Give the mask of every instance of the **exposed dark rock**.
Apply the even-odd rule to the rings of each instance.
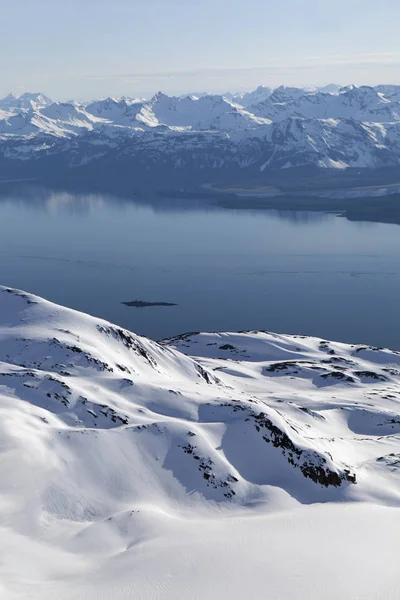
[[[258,414],[250,411],[250,418],[254,419],[254,424],[257,431],[262,432],[262,437],[266,443],[271,443],[273,447],[281,449],[288,462],[294,467],[299,468],[303,475],[314,482],[327,487],[331,486],[338,487],[345,481],[352,483],[356,483],[356,475],[346,468],[342,472],[338,471],[334,471],[327,466],[327,460],[319,453],[309,450],[306,451],[296,446],[287,434],[278,427],[262,412]]]
[[[354,374],[358,377],[363,377],[373,379],[379,381],[387,381],[386,377],[382,375],[372,371],[355,371]]]

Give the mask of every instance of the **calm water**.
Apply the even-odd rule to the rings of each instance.
[[[287,214],[282,216],[269,212],[249,212],[189,207],[171,208],[165,199],[146,205],[102,195],[73,195],[32,188],[0,198],[0,284],[21,288],[62,304],[111,320],[139,333],[157,339],[187,331],[260,329],[313,335],[351,342],[360,342],[400,348],[399,302],[400,298],[400,227],[395,225],[352,223],[332,215]],[[135,299],[178,303],[175,307],[128,308],[121,303]]]

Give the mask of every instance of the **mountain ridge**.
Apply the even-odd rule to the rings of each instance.
[[[7,170],[16,169],[23,175],[29,169],[36,169],[50,161],[57,161],[62,169],[69,171],[100,162],[118,166],[125,158],[136,168],[156,171],[166,167],[178,173],[193,169],[200,173],[221,172],[232,169],[262,173],[266,170],[311,167],[335,169],[392,167],[400,165],[400,86],[348,86],[344,88],[308,89],[282,87],[272,90],[260,86],[253,93],[170,97],[160,92],[149,99],[109,98],[88,103],[55,103],[42,94],[25,94],[20,97],[10,95],[0,101],[0,176],[7,176]]]

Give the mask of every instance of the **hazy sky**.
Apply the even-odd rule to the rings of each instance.
[[[332,82],[342,84],[400,83],[400,37],[398,32],[400,16],[400,0],[13,0],[0,0],[2,28],[0,38],[0,97],[10,92],[41,91],[57,99],[79,98],[86,99],[109,95],[147,96],[159,90],[171,93],[206,91],[218,92],[250,89],[260,85],[322,85]]]

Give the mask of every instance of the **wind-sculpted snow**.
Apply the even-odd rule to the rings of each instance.
[[[313,90],[280,86],[274,90],[260,86],[253,92],[237,94],[170,97],[160,92],[150,99],[108,98],[84,104],[72,101],[65,103],[53,102],[42,94],[10,95],[0,101],[0,158],[15,161],[6,168],[32,169],[57,159],[65,170],[99,162],[114,165],[128,160],[132,167],[159,169],[166,167],[179,173],[192,169],[202,172],[206,170],[249,169],[256,173],[269,169],[309,166],[341,169],[349,167],[374,168],[398,165],[400,160],[400,86],[350,86],[343,88],[332,86]]]
[[[364,346],[353,346],[311,338],[260,332],[187,334],[157,343],[111,324],[14,289],[0,288],[0,489],[1,580],[6,598],[131,598],[239,598],[243,592],[234,571],[244,568],[250,597],[261,597],[263,577],[257,579],[257,563],[270,572],[265,560],[275,565],[281,542],[287,554],[298,551],[292,534],[282,524],[282,510],[290,521],[310,523],[327,507],[320,535],[328,535],[332,522],[344,523],[350,532],[361,514],[379,524],[381,542],[387,543],[386,516],[391,515],[390,534],[399,529],[400,485],[400,353]],[[314,574],[314,596],[307,586],[307,568],[303,566],[302,577],[287,597],[314,600],[323,596],[324,579]],[[314,543],[310,524],[297,535],[310,540],[305,552],[313,566],[321,545]],[[218,562],[226,587],[220,588],[214,566],[204,564],[206,554]],[[206,569],[213,582],[206,595],[196,569]],[[284,597],[285,584],[270,574],[275,598]],[[384,560],[390,582],[392,563],[385,549],[378,560]],[[352,562],[352,576],[365,552],[351,545],[358,558]],[[339,552],[340,529],[329,538]],[[369,599],[380,588],[369,581]],[[232,557],[216,559],[216,551]],[[331,588],[339,594],[340,581]]]

